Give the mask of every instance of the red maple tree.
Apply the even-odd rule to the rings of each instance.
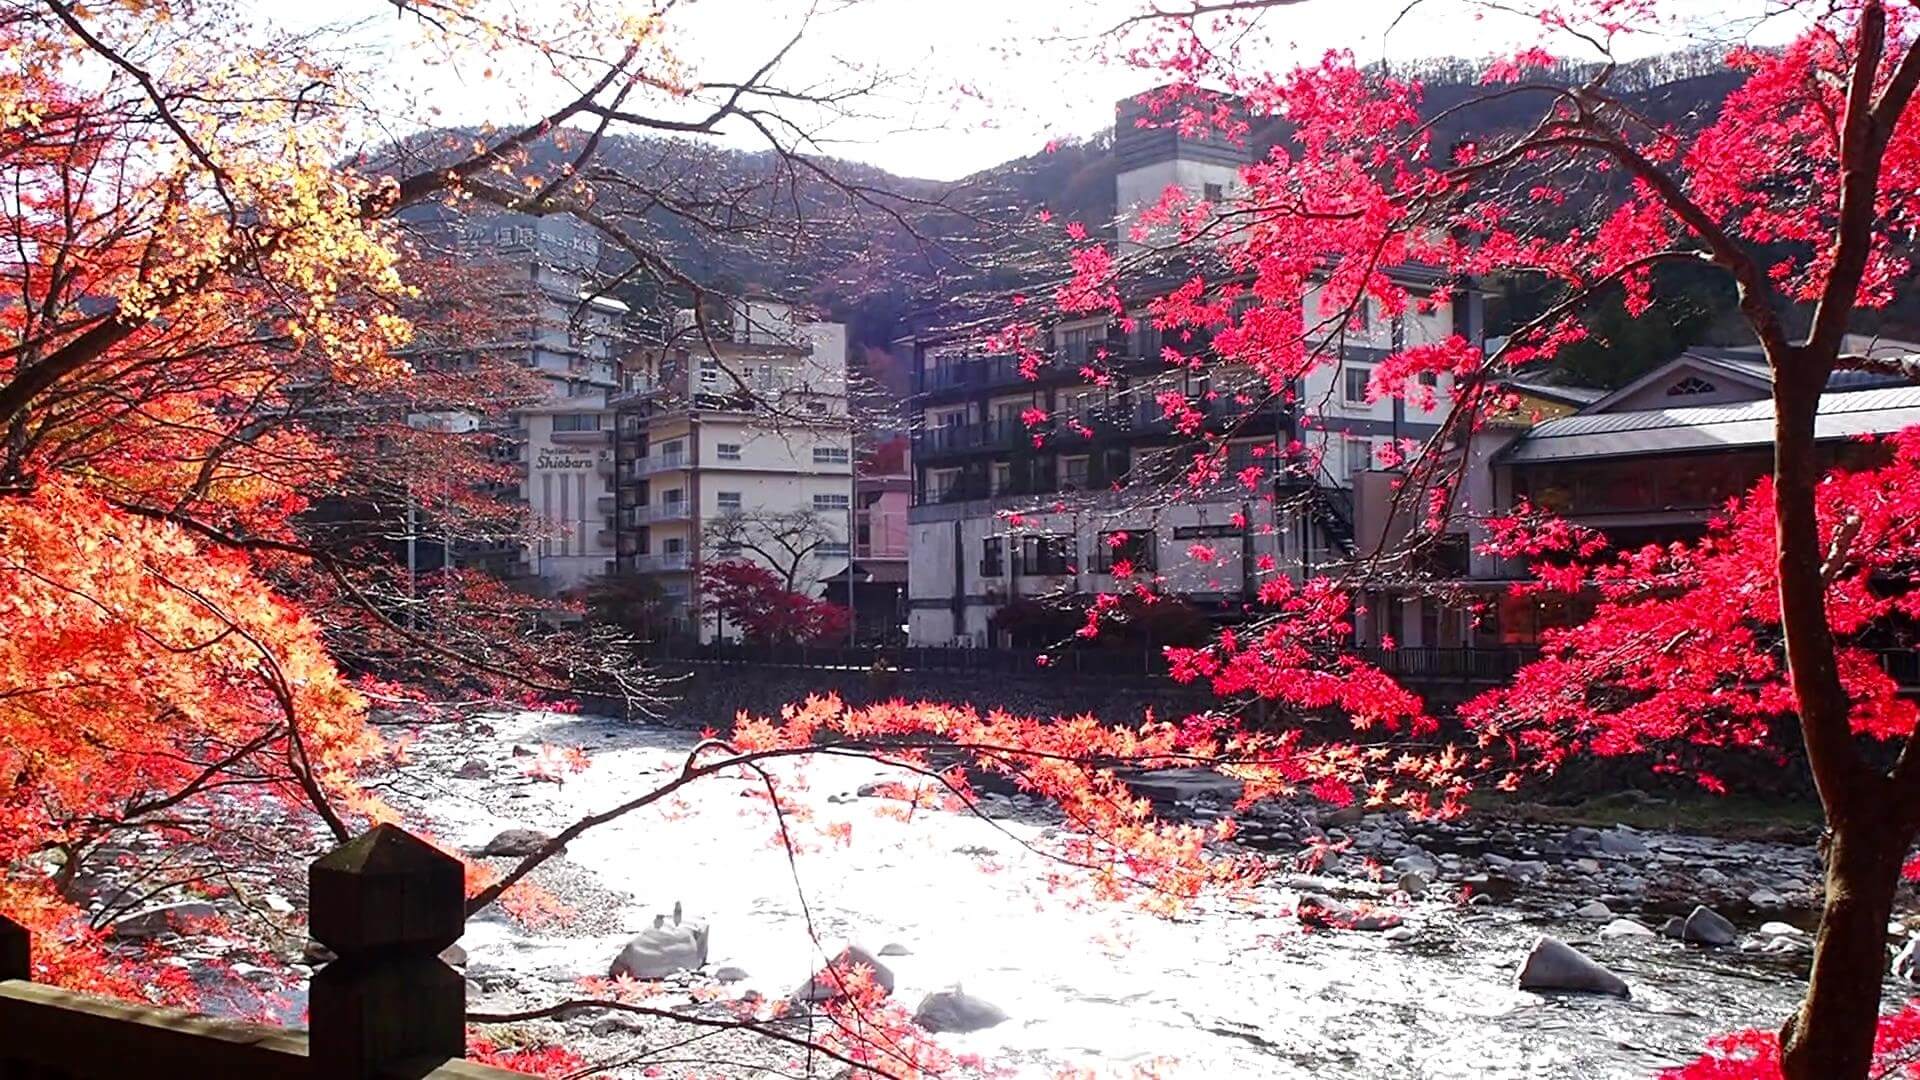
[[[1497,275],[1537,283],[1550,300],[1489,352],[1461,335],[1393,344],[1375,368],[1369,393],[1433,407],[1423,376],[1448,378],[1455,402],[1439,436],[1407,462],[1401,500],[1437,534],[1460,508],[1452,469],[1486,417],[1510,405],[1502,380],[1540,366],[1589,333],[1582,316],[1602,298],[1622,295],[1630,315],[1646,311],[1660,268],[1679,263],[1724,274],[1773,373],[1774,467],[1770,483],[1733,516],[1728,550],[1637,553],[1595,575],[1610,612],[1477,712],[1496,748],[1512,745],[1532,767],[1549,767],[1573,749],[1752,741],[1762,714],[1794,718],[1828,819],[1827,896],[1807,997],[1782,1034],[1781,1066],[1788,1076],[1867,1075],[1872,1057],[1886,923],[1901,863],[1920,823],[1920,740],[1911,710],[1850,640],[1871,622],[1903,615],[1902,601],[1875,597],[1855,535],[1872,535],[1874,484],[1898,485],[1906,463],[1822,488],[1813,418],[1831,373],[1844,367],[1906,369],[1842,352],[1857,310],[1885,305],[1911,268],[1905,242],[1919,204],[1920,122],[1911,106],[1920,66],[1911,14],[1872,0],[1793,12],[1806,22],[1782,48],[1729,48],[1725,62],[1742,80],[1712,119],[1693,129],[1648,119],[1615,88],[1614,42],[1677,17],[1657,3],[1545,5],[1538,10],[1541,42],[1483,64],[1482,89],[1430,117],[1419,83],[1337,52],[1295,72],[1268,72],[1235,46],[1272,0],[1231,0],[1181,13],[1144,13],[1152,37],[1128,58],[1175,80],[1148,100],[1147,119],[1199,137],[1245,140],[1254,118],[1285,117],[1283,143],[1241,172],[1244,191],[1220,208],[1173,189],[1137,221],[1132,254],[1089,242],[1079,250],[1060,307],[1128,319],[1122,298],[1129,272],[1172,251],[1201,252],[1213,268],[1153,301],[1150,318],[1166,334],[1210,337],[1212,359],[1167,352],[1171,365],[1217,365],[1213,381],[1252,406],[1291,396],[1302,378],[1337,361],[1343,341],[1366,334],[1365,313],[1407,320],[1457,300],[1459,285]],[[1673,642],[1671,656],[1650,649],[1624,656],[1592,648],[1657,614],[1662,574],[1697,574],[1695,595],[1715,622]],[[1193,473],[1224,454],[1224,438],[1204,434],[1208,403],[1171,393],[1161,403],[1180,430],[1208,440]],[[1251,683],[1292,638],[1283,617],[1263,623],[1264,647],[1238,660],[1240,681]],[[1558,711],[1572,696],[1611,687],[1633,696],[1631,708]],[[1854,740],[1863,731],[1905,743],[1898,765],[1873,766]],[[1475,119],[1531,105],[1525,123],[1477,127]],[[1710,683],[1709,659],[1740,675],[1734,688]],[[1434,145],[1440,121],[1473,134],[1451,145]],[[1868,500],[1868,505],[1820,512],[1835,496]],[[1734,598],[1713,591],[1736,580],[1750,591]],[[1880,570],[1908,577],[1904,562]]]
[[[701,579],[703,602],[724,628],[735,627],[749,643],[780,645],[839,644],[845,641],[852,615],[845,606],[791,589],[779,574],[757,562],[730,560],[703,565]]]

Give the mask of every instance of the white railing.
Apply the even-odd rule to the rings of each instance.
[[[633,472],[636,477],[666,471],[681,470],[688,467],[688,457],[684,452],[667,454],[656,454],[637,459],[633,462]]]
[[[632,524],[639,525],[684,520],[690,517],[690,502],[686,500],[646,506],[637,506],[632,508]]]
[[[676,552],[633,556],[633,566],[636,571],[642,573],[660,573],[684,571],[691,569],[691,552]]]

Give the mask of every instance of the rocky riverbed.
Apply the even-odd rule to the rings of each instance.
[[[476,1009],[508,1010],[574,997],[580,977],[603,975],[624,945],[676,904],[710,926],[709,952],[699,973],[675,977],[657,1004],[790,995],[831,951],[851,943],[884,955],[907,1007],[954,983],[1007,1014],[1005,1023],[949,1038],[955,1047],[1037,1076],[1075,1065],[1117,1075],[1154,1063],[1167,1076],[1640,1077],[1693,1056],[1713,1032],[1778,1022],[1796,999],[1807,964],[1806,924],[1819,877],[1811,846],[1655,832],[1523,824],[1424,823],[1303,806],[1269,806],[1245,820],[1243,843],[1269,854],[1275,873],[1248,895],[1211,901],[1171,921],[1048,888],[1055,823],[1036,801],[1002,794],[985,798],[988,819],[927,809],[902,822],[873,784],[895,778],[870,761],[822,758],[805,766],[803,851],[790,862],[747,779],[704,779],[676,801],[617,820],[582,836],[541,878],[581,913],[567,928],[531,929],[494,914],[475,919],[464,942]],[[552,831],[670,778],[693,737],[592,719],[527,715],[490,721],[501,752],[473,759],[470,737],[430,733],[414,751],[442,778],[417,806],[448,842],[477,848],[511,827]],[[1627,982],[1630,997],[1525,992],[1514,985],[1521,961],[1543,933],[1569,942]],[[552,1023],[532,1036],[564,1040],[592,1060],[615,1060],[665,1038],[657,1023],[598,1014]],[[1213,777],[1157,775],[1142,790],[1173,812],[1200,821],[1223,813],[1232,794]],[[592,764],[561,784],[530,780],[511,746],[581,745]],[[1733,923],[1733,942],[1717,948],[1658,934],[1669,918],[1705,904]],[[791,1057],[748,1036],[727,1036],[724,1053],[746,1077]],[[1390,913],[1375,931],[1300,916],[1302,899]],[[1304,845],[1330,852],[1310,875],[1293,862]]]
[[[494,909],[474,918],[453,957],[465,968],[473,1010],[510,1013],[571,999],[660,921],[650,945],[676,967],[646,1004],[720,1018],[741,1001],[786,999],[843,946],[864,947],[890,970],[894,998],[910,1009],[958,984],[965,996],[937,998],[925,1017],[950,1047],[1027,1076],[1080,1067],[1099,1075],[1363,1077],[1642,1077],[1693,1057],[1711,1033],[1777,1023],[1794,1005],[1805,975],[1819,867],[1810,844],[1487,820],[1429,824],[1308,804],[1263,806],[1243,820],[1240,842],[1268,861],[1273,872],[1245,894],[1212,898],[1170,921],[1052,887],[1059,826],[1047,807],[1022,796],[986,795],[981,816],[922,808],[906,814],[885,783],[903,777],[862,759],[824,758],[782,769],[803,812],[788,822],[801,848],[791,859],[752,780],[705,778],[671,799],[590,830],[531,879],[572,909],[564,924],[525,925]],[[510,851],[670,780],[696,737],[596,718],[519,713],[423,730],[389,794],[445,846]],[[670,1020],[594,1011],[495,1028],[496,1041],[561,1043],[617,1076],[839,1074],[825,1062],[795,1068],[793,1051],[746,1032],[696,1033]],[[1568,943],[1625,982],[1627,996],[1521,991],[1515,974],[1543,934]],[[1154,774],[1138,786],[1172,815],[1202,822],[1226,812],[1234,792],[1209,774]],[[556,784],[551,746],[581,747],[587,766]],[[678,908],[705,936],[683,957],[668,914]],[[1690,942],[1661,933],[1686,922]],[[297,1016],[299,986],[283,1008]]]

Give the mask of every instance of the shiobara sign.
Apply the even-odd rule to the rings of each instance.
[[[542,471],[591,471],[595,463],[593,458],[578,452],[554,447],[537,447],[535,459],[535,469]]]

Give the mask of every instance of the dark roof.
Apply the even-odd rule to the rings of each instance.
[[[1501,453],[1507,462],[1534,462],[1617,457],[1770,445],[1773,440],[1773,401],[1766,399],[1721,405],[1611,413],[1588,413],[1553,419],[1537,425]],[[1822,397],[1816,421],[1816,438],[1823,440],[1892,433],[1920,423],[1920,386],[1903,385],[1847,392],[1829,392]]]

